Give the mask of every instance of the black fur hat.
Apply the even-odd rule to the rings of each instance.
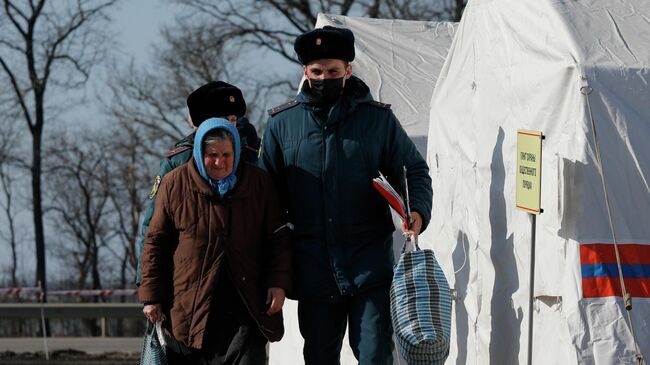
[[[193,125],[197,127],[205,120],[214,117],[222,117],[230,115],[241,117],[246,114],[246,103],[240,89],[232,85],[222,81],[212,81],[200,87],[191,93],[187,99],[187,104]]]
[[[296,38],[294,45],[294,49],[301,63],[305,66],[312,61],[319,59],[339,59],[350,63],[355,58],[354,39],[353,33],[349,29],[326,26],[325,27],[313,30],[302,34]]]

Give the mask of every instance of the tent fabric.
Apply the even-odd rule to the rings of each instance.
[[[372,96],[380,102],[391,104],[391,108],[422,155],[426,156],[429,119],[429,106],[434,87],[452,41],[456,23],[373,19],[324,14],[319,14],[316,28],[328,25],[347,28],[353,31],[355,38],[355,48],[356,56],[353,62],[353,74],[361,78],[369,86]],[[302,339],[299,332],[296,313],[297,305],[295,301],[287,300],[284,307],[285,321],[285,336],[282,341],[270,345],[269,358],[270,364],[303,364],[302,353]],[[345,337],[341,357],[341,364],[357,364]],[[398,232],[394,237],[396,241],[395,250],[398,254],[403,242],[401,236]],[[430,244],[420,238],[420,245],[424,248],[430,248]],[[396,357],[395,364],[399,364]]]
[[[515,208],[516,129],[538,130],[544,132],[542,172],[542,214],[537,218],[533,363],[556,364],[635,364],[634,340],[620,296],[584,298],[580,245],[613,243],[598,165],[590,112],[595,122],[609,200],[618,243],[650,246],[650,145],[643,140],[650,135],[650,2],[643,0],[536,0],[469,0],[432,97],[427,159],[432,170],[434,200],[432,220],[422,239],[431,241],[450,284],[456,290],[450,363],[525,363],[527,354],[529,270],[531,220],[527,214]],[[650,298],[635,297],[631,314],[636,343],[646,359],[650,358]]]
[[[349,28],[357,34],[368,34],[373,36],[356,37],[356,47],[363,51],[358,53],[353,64],[354,73],[367,83],[374,98],[379,101],[392,104],[392,109],[409,136],[413,139],[422,155],[426,156],[426,139],[429,127],[427,113],[438,75],[446,57],[454,32],[454,23],[444,22],[427,22],[362,18],[335,16],[324,16],[322,24],[330,23]],[[317,27],[322,25],[318,22]]]

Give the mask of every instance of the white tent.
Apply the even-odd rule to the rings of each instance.
[[[650,0],[471,0],[466,8],[432,97],[428,146],[428,156],[434,187],[433,219],[424,236],[431,241],[452,288],[456,289],[451,353],[447,364],[507,364],[526,363],[527,346],[530,237],[531,221],[526,213],[515,209],[516,129],[538,130],[544,132],[542,172],[542,214],[537,218],[533,356],[533,364],[635,364],[636,345],[649,364],[650,352],[650,145],[646,140],[650,135]],[[615,252],[598,162],[594,131],[598,141],[612,220],[621,254],[625,285],[634,297],[629,321],[620,297],[616,266],[604,251]]]
[[[360,18],[319,14],[316,28],[328,25],[348,28],[354,32],[356,57],[353,63],[353,73],[367,83],[375,100],[391,104],[393,111],[416,144],[421,154],[426,156],[426,139],[429,121],[428,117],[429,105],[437,77],[442,67],[453,37],[454,27],[453,23],[409,21]],[[286,334],[283,340],[270,346],[270,365],[303,364],[302,355],[302,339],[299,332],[296,313],[297,305],[295,301],[287,301],[284,308]],[[340,363],[347,365],[356,363],[345,338]],[[401,235],[397,234],[398,242]]]

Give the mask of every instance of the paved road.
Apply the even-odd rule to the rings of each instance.
[[[95,354],[109,352],[121,352],[134,353],[142,351],[143,338],[139,337],[94,337],[90,338],[86,337],[59,337],[57,338],[47,338],[47,346],[49,351],[72,349],[82,351],[91,354]],[[44,343],[43,338],[0,338],[0,352],[5,351],[12,351],[17,353],[26,352],[33,352],[44,351]]]

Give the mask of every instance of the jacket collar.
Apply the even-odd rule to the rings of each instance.
[[[347,96],[347,99],[350,103],[350,109],[354,109],[358,104],[368,102],[373,100],[369,87],[360,79],[353,75],[347,80],[342,96]],[[296,99],[299,102],[305,104],[310,104],[312,100],[311,96],[303,91],[300,91]],[[341,104],[343,97],[334,105]]]
[[[193,147],[195,134],[195,131],[193,131],[193,132],[182,139],[175,143],[175,147],[182,147],[186,146]]]
[[[369,102],[373,100],[369,87],[360,79],[353,74],[346,82],[342,97],[337,101],[329,112],[325,122],[330,125],[338,123],[344,116],[353,112],[359,104]],[[301,91],[295,99],[309,109],[317,108],[310,103],[312,99],[310,95],[302,91]]]

